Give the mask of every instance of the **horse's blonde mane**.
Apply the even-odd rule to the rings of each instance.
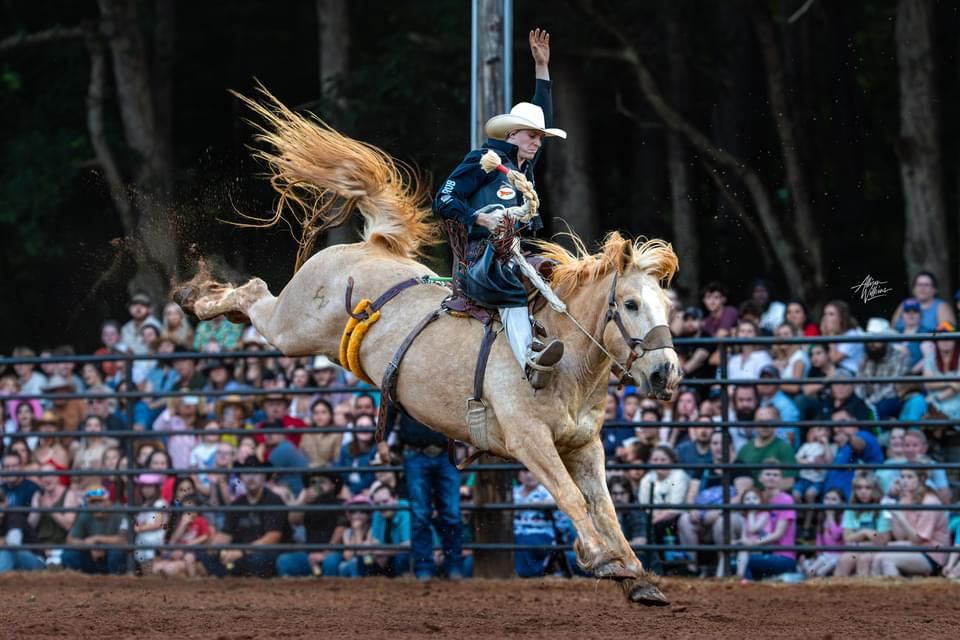
[[[623,274],[631,266],[652,276],[668,285],[679,269],[678,258],[670,243],[660,239],[648,239],[640,237],[632,241],[613,231],[606,235],[598,253],[591,254],[578,236],[573,233],[563,234],[571,239],[574,246],[573,252],[554,242],[543,240],[534,242],[544,257],[556,262],[551,279],[551,284],[557,294],[561,296],[571,293],[581,287],[598,281],[613,271]]]
[[[413,169],[373,146],[342,135],[314,115],[305,116],[290,110],[260,84],[262,102],[231,92],[261,118],[263,123],[252,123],[259,133],[254,137],[268,148],[255,150],[254,156],[265,161],[269,168],[271,185],[279,195],[273,216],[242,226],[274,226],[288,213],[301,228],[296,269],[308,259],[320,231],[343,224],[357,209],[364,217],[363,241],[372,246],[377,246],[396,256],[415,257],[421,246],[434,239],[434,227],[426,221],[430,215],[428,191]]]

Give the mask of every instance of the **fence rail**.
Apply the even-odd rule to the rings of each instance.
[[[0,369],[15,364],[84,363],[124,362],[124,391],[104,392],[14,394],[0,397],[1,402],[38,400],[51,401],[109,398],[123,403],[127,426],[133,425],[133,405],[138,400],[196,396],[215,398],[239,395],[251,399],[279,393],[287,396],[351,394],[366,393],[378,397],[379,390],[372,387],[339,386],[268,389],[208,389],[157,391],[138,390],[133,383],[133,361],[146,360],[169,362],[180,360],[236,362],[248,358],[267,359],[284,357],[277,351],[151,354],[140,356],[119,353],[100,356],[60,356],[0,359]],[[675,338],[675,344],[717,348],[720,356],[719,377],[686,379],[684,385],[691,388],[763,384],[776,386],[801,384],[922,383],[926,378],[915,376],[882,377],[765,379],[727,379],[730,350],[740,345],[911,342],[960,339],[960,333],[881,336],[873,335],[783,338]],[[678,511],[722,511],[723,537],[715,544],[649,544],[633,547],[642,552],[682,551],[705,552],[755,551],[759,547],[739,545],[731,542],[731,515],[748,510],[815,512],[854,509],[861,511],[951,511],[950,504],[842,504],[747,505],[732,503],[705,505],[687,503],[664,505],[633,503],[616,505],[620,511],[663,509]],[[314,469],[295,467],[273,467],[234,469],[126,469],[0,470],[0,478],[57,476],[127,478],[147,471],[170,476],[251,473],[287,474],[403,472],[400,465],[332,466]],[[729,495],[735,473],[775,467],[785,471],[810,470],[858,470],[941,469],[960,473],[960,461],[931,464],[900,462],[893,464],[799,464],[679,463],[670,465],[607,463],[607,471],[674,469],[722,471],[724,495]],[[80,431],[38,431],[5,434],[5,438],[33,437],[52,438],[118,438],[125,447],[128,462],[133,462],[133,444],[135,440],[210,435],[208,430],[160,431],[129,429],[91,433]],[[200,545],[135,545],[131,526],[126,544],[109,545],[25,544],[15,548],[39,551],[52,549],[136,551],[146,548],[161,550],[251,550],[251,545],[220,543]],[[348,508],[342,504],[292,504],[281,507],[261,505],[247,506],[222,505],[171,506],[164,509],[167,513],[292,512],[343,512]],[[126,483],[128,505],[100,508],[83,505],[75,507],[47,507],[7,506],[5,513],[76,513],[113,511],[129,515],[159,510],[153,505],[133,505],[133,483]],[[709,423],[666,420],[653,423],[610,421],[602,428],[711,426],[723,433],[723,459],[730,459],[731,428],[764,425],[725,419]],[[409,545],[345,545],[286,543],[256,546],[260,551],[409,551]],[[884,420],[859,420],[855,423],[877,429],[897,427],[953,427],[958,420],[926,418],[912,421]],[[881,552],[890,548],[883,546],[853,546],[765,545],[763,551]],[[480,505],[464,503],[461,508],[464,512],[554,510],[554,504],[530,504],[496,503]],[[571,545],[490,544],[465,544],[464,549],[507,552],[524,550],[569,551]],[[294,430],[295,434],[372,432],[376,430],[342,427],[307,427]],[[291,429],[265,428],[254,431],[247,429],[220,429],[219,435],[245,436],[281,433],[290,435]],[[523,465],[509,462],[473,465],[466,473],[521,470]],[[918,552],[960,552],[960,547],[903,545],[896,548]],[[772,427],[818,427],[831,421],[825,420],[777,421]],[[367,512],[407,510],[410,506],[352,505],[348,509]],[[722,416],[729,416],[729,394],[720,394]],[[960,375],[936,377],[936,382],[960,382]]]

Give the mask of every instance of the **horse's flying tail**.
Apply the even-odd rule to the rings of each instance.
[[[273,217],[261,220],[249,226],[274,226],[289,213],[302,228],[296,269],[310,257],[318,232],[342,224],[358,209],[364,218],[363,240],[399,256],[414,257],[421,246],[433,239],[434,227],[427,221],[429,214],[429,193],[413,170],[375,147],[342,135],[312,114],[306,116],[293,112],[260,84],[262,102],[231,92],[262,119],[262,123],[252,122],[258,131],[255,139],[267,148],[254,150],[254,155],[268,163],[272,188],[279,194]]]

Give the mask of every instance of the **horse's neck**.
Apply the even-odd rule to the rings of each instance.
[[[565,316],[547,306],[540,314],[548,333],[553,332],[565,343],[564,359],[570,358],[570,364],[562,370],[566,383],[575,386],[580,392],[581,397],[605,397],[611,362],[605,354]],[[606,296],[611,283],[611,276],[591,285],[578,288],[564,298],[568,313],[595,339],[601,343],[607,308]]]

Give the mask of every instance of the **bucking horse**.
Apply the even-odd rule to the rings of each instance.
[[[628,599],[651,606],[668,603],[622,534],[605,479],[605,457],[600,435],[611,372],[632,380],[640,392],[668,400],[681,380],[678,358],[666,331],[670,304],[664,289],[678,269],[678,259],[670,244],[658,239],[628,240],[615,231],[607,234],[598,253],[589,253],[575,235],[573,252],[549,240],[538,242],[539,252],[554,264],[548,285],[567,308],[562,312],[545,305],[534,316],[567,346],[549,387],[534,392],[505,340],[492,340],[481,389],[475,390],[475,365],[486,329],[472,317],[437,311],[451,291],[437,274],[416,259],[435,234],[427,191],[416,173],[375,147],[340,134],[316,117],[295,113],[265,91],[263,101],[240,97],[258,116],[255,155],[269,167],[271,183],[278,194],[275,216],[264,224],[277,224],[286,213],[296,215],[305,228],[295,274],[276,297],[259,277],[237,286],[218,282],[203,267],[193,279],[174,288],[174,298],[202,320],[216,317],[247,318],[269,343],[287,356],[325,355],[381,386],[389,369],[395,377],[394,399],[414,418],[450,438],[525,465],[546,488],[577,530],[576,554],[579,567],[596,577],[617,580]],[[346,222],[357,211],[364,222],[361,242],[330,246],[309,256],[318,231]],[[405,345],[402,362],[397,362],[398,346],[419,327],[419,337]]]

